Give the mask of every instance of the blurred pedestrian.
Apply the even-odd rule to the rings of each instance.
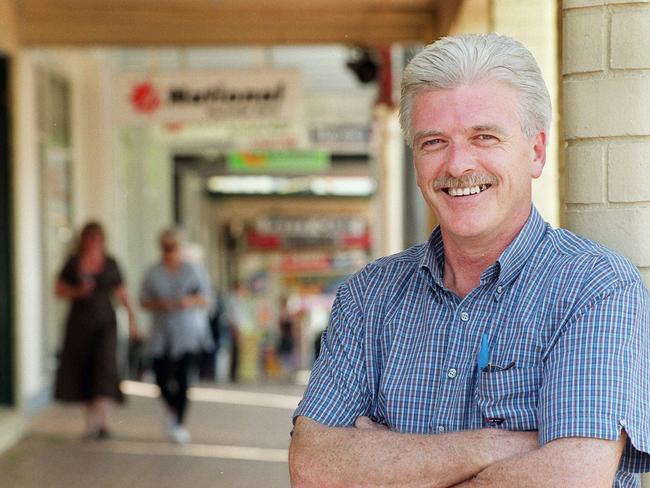
[[[143,307],[152,312],[153,324],[149,347],[149,351],[153,358],[153,368],[156,380],[166,407],[166,427],[168,435],[177,443],[188,443],[191,435],[183,425],[188,402],[187,395],[191,374],[197,364],[197,358],[200,353],[213,348],[213,343],[208,325],[207,314],[210,304],[211,292],[206,273],[195,263],[191,263],[182,257],[182,234],[176,228],[162,231],[159,241],[162,256],[161,261],[153,266],[146,275],[142,285],[140,300]]]
[[[255,305],[250,286],[242,280],[237,280],[233,285],[228,299],[227,312],[231,343],[230,360],[230,378],[232,382],[246,381],[250,382],[255,380],[257,376],[257,326],[255,316]]]
[[[297,330],[297,326],[295,318],[289,310],[287,297],[280,297],[280,306],[278,318],[278,340],[276,350],[283,369],[283,376],[287,379],[291,379],[296,367],[296,358],[295,350]]]
[[[57,279],[55,290],[56,296],[71,302],[55,383],[55,399],[68,402],[85,402],[86,428],[84,438],[89,440],[104,439],[109,436],[108,422],[112,401],[123,402],[123,396],[120,390],[116,355],[117,341],[117,322],[112,300],[114,295],[128,312],[130,340],[138,339],[138,331],[131,301],[116,260],[105,252],[105,232],[98,222],[89,222],[82,229],[76,251],[67,260]]]
[[[223,331],[227,326],[226,321],[226,314],[224,301],[218,293],[213,293],[213,300],[214,303],[209,313],[208,321],[210,330],[214,345],[211,350],[205,351],[201,354],[199,372],[199,376],[201,380],[217,381],[219,373],[218,371],[217,360],[222,341]]]

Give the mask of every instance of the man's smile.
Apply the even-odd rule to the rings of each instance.
[[[472,195],[480,193],[486,190],[493,185],[487,184],[480,184],[482,185],[477,185],[465,187],[457,187],[441,188],[444,192],[453,197],[456,197]]]

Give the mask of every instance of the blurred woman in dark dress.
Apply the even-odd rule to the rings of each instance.
[[[55,398],[64,402],[84,402],[86,417],[86,439],[103,439],[109,436],[107,424],[112,401],[123,402],[123,397],[119,385],[116,354],[117,342],[117,322],[112,300],[115,296],[128,312],[130,339],[137,340],[138,334],[134,312],[117,263],[105,250],[105,236],[102,226],[96,222],[90,222],[83,227],[76,252],[68,259],[60,273],[56,285],[56,297],[71,301],[55,385]]]

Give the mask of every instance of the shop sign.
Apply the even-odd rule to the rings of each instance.
[[[318,125],[314,124],[310,129],[310,141],[314,146],[323,148],[338,153],[367,153],[370,139],[370,126],[367,124],[359,124],[344,123],[340,124],[324,124]]]
[[[309,135],[312,146],[328,150],[334,154],[365,154],[369,152],[369,148],[372,114],[376,94],[373,90],[348,93],[309,93],[305,99],[307,123],[309,130]]]
[[[262,173],[267,174],[278,173],[301,174],[301,173],[310,174],[325,172],[329,169],[330,163],[329,155],[325,152],[321,150],[296,150],[294,151],[275,151],[235,152],[228,154],[227,161],[227,170],[231,173]]]
[[[116,118],[125,123],[157,122],[162,123],[186,123],[222,120],[256,119],[275,120],[302,120],[304,111],[301,79],[299,70],[277,69],[263,70],[239,70],[148,75],[131,73],[120,75],[117,81]]]
[[[369,228],[366,219],[351,217],[269,217],[258,219],[255,223],[247,232],[247,243],[249,247],[257,249],[301,249],[333,247],[339,249],[369,249],[371,245],[371,240]]]
[[[307,131],[304,123],[299,120],[267,120],[241,119],[237,120],[223,120],[200,123],[177,125],[173,131],[169,130],[165,131],[162,136],[164,141],[177,147],[196,147],[209,148],[225,154],[232,151],[249,150],[286,150],[307,147],[308,143]]]
[[[299,254],[292,253],[283,255],[280,262],[279,270],[284,273],[313,273],[326,271],[330,271],[332,268],[332,257],[329,253]]]
[[[255,226],[261,232],[286,236],[303,236],[316,237],[339,236],[349,235],[352,236],[360,236],[366,231],[367,223],[365,219],[358,217],[292,217],[276,216],[272,217],[262,218],[257,220]]]
[[[279,262],[278,271],[285,273],[308,273],[331,272],[341,271],[348,273],[355,271],[367,263],[367,256],[362,250],[354,250],[353,251],[333,252],[313,252],[299,253],[293,252],[282,254],[281,258]]]

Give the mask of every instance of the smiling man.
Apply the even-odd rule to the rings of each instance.
[[[627,260],[600,245],[545,223],[531,203],[531,181],[542,174],[552,105],[535,59],[517,40],[494,34],[445,38],[425,48],[406,68],[402,82],[401,123],[407,141],[412,147],[419,189],[440,223],[427,242],[370,264],[341,286],[305,396],[294,414],[295,426],[290,449],[290,472],[293,486],[639,487],[638,473],[650,470],[650,312],[648,295],[636,269]]]

